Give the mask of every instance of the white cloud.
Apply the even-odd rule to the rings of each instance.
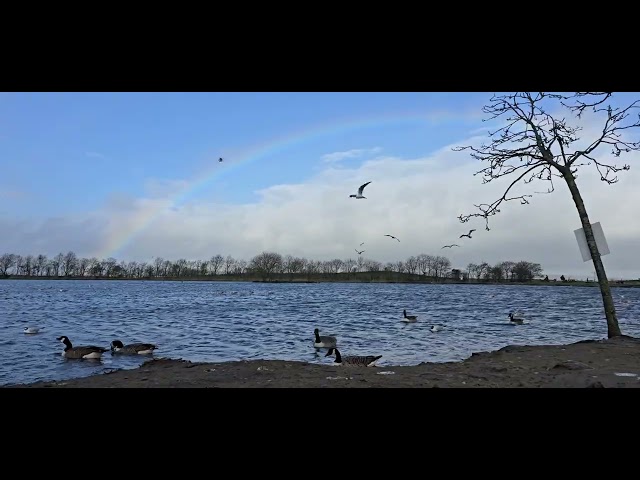
[[[361,157],[365,155],[373,155],[380,152],[382,150],[380,146],[368,149],[352,149],[347,151],[335,152],[323,155],[322,158],[323,161],[329,163],[333,163],[341,161],[345,159]]]
[[[187,187],[184,181],[151,181],[148,186],[149,198],[114,197],[104,209],[82,218],[50,220],[47,225],[37,227],[26,222],[0,221],[0,230],[11,233],[3,240],[4,250],[15,253],[54,254],[72,249],[81,257],[98,253],[104,241],[140,227],[150,218],[156,219],[117,255],[118,260],[148,260],[153,256],[175,259],[207,259],[218,253],[248,260],[257,253],[266,250],[321,260],[355,258],[354,248],[365,242],[366,257],[384,262],[402,260],[421,253],[448,256],[454,267],[464,268],[470,263],[525,260],[540,263],[547,274],[582,276],[593,275],[592,263],[583,262],[573,231],[582,226],[567,186],[556,178],[556,191],[551,194],[534,195],[529,206],[509,201],[491,221],[491,230],[486,232],[482,218],[462,225],[457,219],[458,214],[474,212],[473,204],[492,201],[500,196],[510,179],[483,184],[480,177],[474,175],[483,165],[464,152],[454,152],[447,146],[426,157],[409,159],[386,156],[368,160],[357,166],[336,168],[332,162],[305,183],[276,185],[258,192],[260,200],[251,204],[191,203],[171,208],[167,198]],[[640,278],[640,257],[637,253],[637,240],[640,236],[640,217],[637,213],[640,195],[636,187],[640,180],[640,153],[631,153],[621,160],[632,165],[631,171],[619,173],[619,184],[609,185],[602,182],[593,166],[581,167],[577,181],[592,222],[601,222],[612,254],[602,257],[610,277]],[[354,188],[369,180],[366,201],[349,198]],[[546,190],[546,183],[518,186],[515,194]],[[458,238],[471,228],[477,228],[472,239]],[[456,144],[478,143],[487,137],[479,136]],[[442,250],[442,245],[458,243],[462,247]],[[385,234],[397,236],[401,242],[388,238]],[[590,137],[586,128],[581,137]]]

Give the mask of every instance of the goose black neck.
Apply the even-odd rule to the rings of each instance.
[[[316,343],[320,343],[321,341],[318,330],[315,330],[315,337]]]
[[[63,341],[63,342],[65,346],[64,352],[72,348],[72,344],[68,338],[65,338]]]

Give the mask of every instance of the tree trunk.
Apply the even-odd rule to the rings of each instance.
[[[586,209],[578,188],[575,182],[575,177],[569,171],[565,171],[563,174],[568,186],[579,214],[598,280],[603,301],[608,330],[608,338],[622,335],[619,327],[615,308],[608,279],[597,246]]]

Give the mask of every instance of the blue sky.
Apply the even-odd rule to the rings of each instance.
[[[468,129],[468,122],[449,119],[442,122],[420,121],[410,117],[453,109],[469,112],[484,95],[425,93],[148,93],[64,93],[9,93],[0,98],[0,155],[7,161],[1,184],[23,194],[17,207],[22,215],[34,216],[51,215],[98,207],[112,192],[141,195],[149,178],[166,180],[192,177],[220,156],[233,163],[235,153],[302,130],[325,127],[328,133],[313,135],[297,144],[285,145],[242,169],[242,175],[225,177],[223,186],[211,183],[209,193],[223,187],[226,201],[250,201],[253,191],[275,183],[300,181],[311,173],[317,160],[325,153],[367,147],[399,155],[415,156],[427,153],[444,141],[451,141]],[[354,119],[372,119],[370,124],[333,134],[330,129],[358,122]]]
[[[408,237],[419,231],[415,240],[394,251],[381,242],[370,258],[385,262],[421,253],[440,254],[439,245],[454,241],[462,227],[456,219],[461,210],[490,197],[493,191],[472,174],[481,167],[467,155],[451,155],[451,147],[487,132],[480,107],[490,99],[491,93],[404,92],[358,93],[253,92],[95,93],[0,93],[0,225],[7,234],[0,243],[1,252],[53,255],[71,249],[84,256],[112,254],[119,259],[145,259],[159,255],[169,258],[207,258],[217,253],[247,258],[265,249],[317,258],[347,258],[359,241],[358,223],[365,220]],[[532,253],[518,250],[530,236],[524,229],[519,240],[512,234],[509,222],[518,222],[522,212],[509,208],[505,212],[501,232],[512,241],[513,255],[556,267],[586,271],[590,266],[549,257],[543,245]],[[539,214],[546,205],[563,205],[567,212],[557,225],[567,235],[566,252],[577,250],[571,230],[580,224],[567,192],[559,191],[550,203],[531,207]],[[594,198],[625,204],[635,176],[633,167],[622,183],[603,191],[598,182],[588,184],[587,205]],[[506,246],[496,246],[495,239],[475,252],[450,254],[453,263],[499,259]],[[610,242],[630,242],[637,222],[626,221],[625,230],[609,223],[604,228]],[[367,180],[372,198],[366,206],[349,200],[348,196]],[[317,231],[317,225],[355,236],[330,243]],[[612,202],[593,212],[603,218],[617,208]],[[531,229],[551,228],[543,218]],[[621,101],[640,97],[631,93],[618,95]],[[381,201],[397,194],[396,203]]]

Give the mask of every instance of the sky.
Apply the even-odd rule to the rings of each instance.
[[[554,194],[533,195],[528,206],[509,201],[490,222],[491,231],[485,231],[482,218],[461,225],[457,215],[474,212],[474,204],[490,202],[502,195],[506,181],[486,183],[473,174],[485,165],[463,152],[453,152],[452,147],[486,142],[491,125],[481,110],[493,93],[483,92],[0,92],[0,253],[55,255],[72,250],[79,256],[150,262],[151,258],[206,260],[217,254],[248,260],[265,250],[320,260],[356,258],[355,248],[365,249],[364,258],[391,263],[422,253],[448,256],[454,268],[464,269],[470,263],[526,260],[540,264],[546,274],[593,278],[593,263],[583,262],[574,232],[582,225],[566,185],[558,179]],[[600,221],[611,253],[602,257],[609,278],[640,278],[640,256],[637,251],[640,228],[639,155],[633,151],[617,161],[632,165],[614,186],[603,183],[593,166],[581,167],[577,180],[592,223]],[[583,139],[592,138],[602,124],[598,119],[583,119]],[[614,93],[614,101],[622,105],[640,98],[638,93]],[[544,191],[547,184],[523,185],[517,192]],[[366,181],[365,199],[349,198]],[[472,239],[458,237],[475,227]],[[595,153],[609,159],[607,149]],[[460,248],[441,249],[454,242]],[[384,234],[398,236],[399,243]]]

